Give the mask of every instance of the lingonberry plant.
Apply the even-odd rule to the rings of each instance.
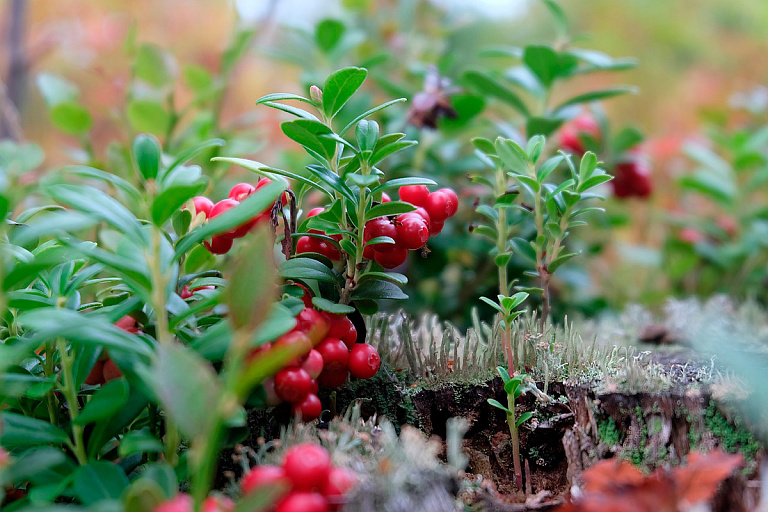
[[[394,272],[381,272],[380,268],[391,270],[405,263],[409,251],[421,250],[426,255],[425,246],[430,236],[438,235],[447,219],[458,212],[458,198],[453,190],[445,188],[430,192],[427,185],[437,185],[432,179],[405,177],[387,180],[384,172],[378,167],[385,158],[414,144],[401,133],[381,134],[379,124],[366,117],[405,99],[393,100],[361,113],[339,129],[333,120],[367,78],[367,69],[351,67],[334,72],[325,81],[323,87],[311,86],[309,97],[285,93],[271,94],[259,99],[257,103],[281,110],[299,118],[281,125],[284,134],[302,146],[315,163],[307,166],[304,174],[271,167],[251,160],[220,157],[215,160],[233,163],[268,177],[281,176],[296,180],[297,205],[309,190],[321,191],[327,204],[309,210],[299,224],[300,209],[294,204],[285,219],[284,247],[286,255],[291,258],[282,276],[309,285],[313,281],[324,283],[323,287],[316,286],[317,296],[313,298],[313,305],[329,313],[348,314],[357,309],[365,314],[377,311],[377,300],[407,298],[398,286],[407,283],[405,276]],[[293,100],[312,106],[315,113],[284,103]],[[399,200],[392,200],[386,191],[399,190]],[[320,280],[307,268],[313,268],[324,274]],[[353,142],[344,137],[353,130]]]

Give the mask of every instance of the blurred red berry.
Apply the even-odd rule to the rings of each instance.
[[[317,379],[320,374],[323,370],[324,366],[324,360],[320,352],[314,349],[312,349],[309,353],[305,361],[303,362],[302,367],[309,374],[312,379]]]
[[[288,479],[292,484],[294,489],[303,490],[321,489],[325,486],[331,466],[331,460],[327,451],[319,445],[308,443],[302,443],[289,448],[284,455],[282,466]]]
[[[282,400],[293,403],[301,402],[311,390],[311,379],[309,375],[303,368],[297,367],[289,367],[278,371],[274,378],[276,395]]]
[[[293,492],[278,502],[274,512],[329,512],[328,504],[323,496],[315,492]]]
[[[238,201],[241,201],[252,194],[256,189],[254,186],[248,183],[239,183],[231,188],[229,193],[228,198]]]
[[[243,477],[240,482],[241,490],[243,494],[247,494],[259,488],[264,487],[271,486],[279,482],[286,480],[286,474],[282,467],[271,465],[264,465],[251,468]]]
[[[312,421],[320,417],[322,410],[322,403],[316,394],[310,392],[300,403],[293,404],[292,409],[293,415],[299,415],[304,422]]]

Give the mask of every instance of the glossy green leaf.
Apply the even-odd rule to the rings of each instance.
[[[337,279],[336,275],[329,268],[318,261],[310,258],[298,257],[286,261],[282,266],[279,275],[285,279],[312,280],[323,282],[336,283]]]
[[[4,411],[0,413],[0,423],[2,427],[0,430],[0,445],[6,448],[12,448],[28,446],[34,446],[46,444],[61,445],[65,444],[69,442],[69,436],[60,428],[48,422],[8,411]]]
[[[619,86],[600,90],[592,91],[571,98],[557,106],[554,110],[556,112],[568,106],[573,105],[597,101],[625,94],[633,93],[637,93],[637,88],[626,86]]]
[[[128,478],[119,466],[105,461],[94,461],[78,468],[75,474],[72,488],[78,499],[85,505],[91,505],[106,500],[118,500],[129,483]]]
[[[487,399],[487,403],[503,411],[508,414],[511,414],[511,411],[505,406],[501,404],[501,403],[494,399]]]
[[[84,425],[98,421],[104,418],[111,417],[116,412],[124,406],[128,399],[129,393],[129,388],[125,379],[116,379],[107,383],[93,395],[83,408],[74,422],[79,425]]]
[[[483,71],[473,70],[465,72],[462,77],[463,81],[473,86],[480,92],[498,98],[511,106],[526,117],[529,115],[528,109],[520,97],[511,89],[494,78],[489,74]]]
[[[148,134],[138,134],[133,141],[133,155],[139,171],[145,180],[155,179],[158,174],[162,152],[159,141],[154,135]]]
[[[364,68],[348,67],[337,71],[331,74],[326,80],[323,87],[323,111],[328,118],[333,118],[360,87],[366,79],[368,72]]]
[[[407,101],[406,98],[399,98],[384,103],[366,111],[356,117],[345,126],[338,134],[343,137],[351,128],[355,126],[362,120],[376,112],[377,112],[395,104]]]
[[[367,211],[364,219],[366,222],[375,218],[392,215],[397,215],[417,210],[416,207],[409,203],[398,201],[390,201],[392,202],[378,204]]]

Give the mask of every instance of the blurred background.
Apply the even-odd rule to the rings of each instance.
[[[612,98],[595,107],[613,132],[632,125],[646,136],[637,148],[649,162],[653,193],[645,198],[608,197],[607,213],[576,234],[569,242],[586,256],[564,267],[554,283],[555,316],[612,314],[633,301],[656,307],[668,296],[707,295],[720,292],[765,301],[768,230],[768,208],[760,186],[768,182],[766,119],[768,69],[763,64],[767,48],[768,5],[755,0],[565,0],[559,3],[569,19],[565,29],[540,1],[460,0],[340,0],[336,1],[268,0],[150,0],[56,1],[5,0],[1,5],[0,77],[4,83],[2,136],[38,143],[46,155],[40,172],[77,162],[119,170],[121,147],[139,130],[157,133],[168,151],[214,135],[227,138],[226,156],[245,155],[276,166],[300,168],[308,161],[278,128],[287,115],[253,104],[261,95],[278,91],[302,93],[341,65],[369,67],[371,76],[359,101],[375,104],[400,96],[410,99],[423,90],[432,70],[451,83],[448,95],[459,118],[440,121],[434,129],[414,123],[406,105],[381,119],[389,130],[403,131],[421,144],[384,171],[422,173],[461,192],[462,208],[454,223],[433,243],[430,258],[409,262],[411,308],[430,309],[459,324],[466,324],[479,296],[494,290],[494,273],[485,242],[468,234],[474,198],[465,173],[479,166],[469,142],[472,135],[517,126],[512,112],[485,98],[468,96],[462,73],[475,66],[502,74],[509,62],[488,58],[483,49],[542,43],[558,48],[571,45],[638,62],[631,70],[580,75],[553,92],[556,100],[594,89],[621,84],[637,86],[637,93]],[[246,172],[211,166],[216,200]],[[491,316],[491,308],[481,307],[481,316]]]

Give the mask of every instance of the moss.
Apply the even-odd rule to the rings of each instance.
[[[730,453],[741,453],[748,462],[754,461],[761,444],[754,437],[751,432],[744,427],[739,417],[734,418],[733,422],[729,422],[727,418],[722,415],[714,401],[710,401],[709,405],[705,412],[705,423],[706,427],[721,443],[723,449]]]
[[[601,442],[607,445],[612,446],[618,445],[621,440],[620,432],[616,427],[615,421],[610,417],[605,421],[598,423],[598,434]]]

